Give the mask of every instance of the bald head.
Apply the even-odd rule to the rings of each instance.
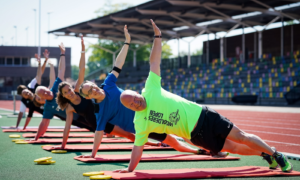
[[[131,90],[126,90],[121,94],[120,99],[121,103],[127,108],[134,111],[141,111],[145,109],[147,105],[144,97],[136,92]]]

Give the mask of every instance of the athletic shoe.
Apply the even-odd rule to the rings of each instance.
[[[162,147],[170,147],[168,144],[162,143],[161,142],[157,144],[159,145],[157,146]]]
[[[274,158],[281,168],[282,171],[285,172],[291,172],[293,169],[293,165],[289,162],[284,154],[277,152],[275,152],[273,156]]]
[[[262,156],[263,158],[263,159],[267,161],[269,164],[269,169],[277,169],[278,165],[278,164],[274,158],[272,156],[265,153],[264,152]]]
[[[209,155],[211,154],[207,151],[203,149],[198,149],[197,153],[195,154],[200,155]]]
[[[216,154],[211,151],[210,152],[211,156],[215,158],[225,158],[230,154],[227,152],[219,152]]]

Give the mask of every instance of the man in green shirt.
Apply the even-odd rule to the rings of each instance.
[[[123,105],[131,110],[136,111],[134,119],[135,128],[136,132],[136,136],[130,162],[128,168],[114,171],[123,173],[128,172],[132,172],[138,164],[142,155],[144,144],[147,142],[148,134],[152,132],[159,133],[174,134],[183,138],[189,143],[217,153],[226,151],[234,154],[247,155],[254,155],[261,156],[268,161],[270,169],[276,169],[279,165],[284,172],[292,172],[292,165],[282,153],[277,152],[275,148],[272,148],[256,135],[249,134],[241,130],[226,118],[215,111],[205,106],[194,103],[176,95],[166,91],[161,88],[160,66],[161,58],[161,32],[152,20],[151,21],[154,29],[155,37],[150,58],[150,72],[146,83],[141,95],[131,90],[127,90],[122,93],[120,98]]]

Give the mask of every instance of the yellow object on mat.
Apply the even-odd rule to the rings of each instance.
[[[110,179],[113,177],[109,175],[97,175],[95,176],[90,176],[90,179]]]
[[[11,138],[20,138],[20,135],[14,134],[8,136]]]
[[[89,172],[83,173],[83,176],[91,176],[100,175],[104,175],[104,172],[99,171],[95,171],[93,172]]]
[[[44,158],[35,159],[34,162],[39,162],[46,161],[52,159],[52,157],[42,157]]]
[[[45,160],[47,161],[37,162],[37,164],[43,165],[52,164],[53,164],[57,161],[51,160]]]
[[[53,150],[50,152],[55,153],[67,153],[67,151],[65,150]]]

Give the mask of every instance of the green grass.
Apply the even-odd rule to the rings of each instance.
[[[0,179],[3,180],[20,179],[24,180],[47,179],[73,179],[86,180],[90,179],[81,175],[85,172],[96,171],[113,170],[127,167],[128,163],[127,162],[113,163],[84,163],[73,159],[73,157],[83,154],[89,154],[89,152],[69,152],[65,154],[56,154],[46,151],[41,148],[41,144],[16,144],[10,141],[14,138],[9,138],[8,135],[13,134],[19,134],[17,133],[3,133],[1,130],[0,137]],[[234,155],[242,158],[238,161],[202,161],[194,162],[196,161],[172,162],[140,162],[136,170],[151,169],[170,169],[193,168],[216,168],[227,167],[250,166],[268,166],[267,162],[263,161],[261,157],[251,156],[242,156]],[[57,162],[53,165],[36,165],[33,161],[34,159],[51,156]],[[233,180],[242,179],[250,180],[254,179],[257,180],[264,179],[262,180],[281,179],[299,179],[300,177],[264,177],[260,178],[209,178],[212,179],[235,179]],[[4,114],[0,120],[0,126],[11,126],[16,124],[16,118],[7,118]],[[107,151],[105,152],[100,152],[97,154],[129,154],[131,151],[121,151],[113,152]],[[58,120],[52,120],[49,126],[63,126],[65,122]],[[33,118],[29,125],[30,126],[38,126],[42,118]],[[290,160],[294,166],[294,170],[300,171],[300,161]],[[144,153],[169,153],[176,154],[179,152],[173,151],[147,151]],[[25,119],[22,119],[20,126],[23,126]],[[0,114],[5,111],[0,111]]]

